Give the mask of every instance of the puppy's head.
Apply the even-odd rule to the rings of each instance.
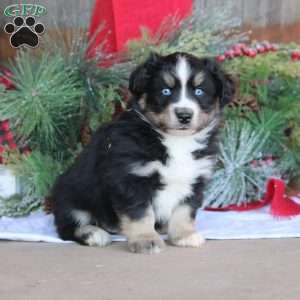
[[[161,56],[156,54],[152,54],[145,63],[139,66],[131,75],[129,84],[129,88],[133,96],[133,104],[152,123],[161,130],[167,133],[177,135],[190,135],[195,133],[208,125],[213,119],[218,118],[220,111],[232,98],[234,91],[233,82],[220,68],[214,60],[206,58],[200,59],[194,56],[184,53],[176,53],[166,56]]]

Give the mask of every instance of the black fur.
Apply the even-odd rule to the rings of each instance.
[[[76,227],[70,214],[73,208],[91,212],[94,218],[94,222],[103,227],[119,231],[119,223],[118,214],[125,214],[134,219],[141,218],[154,192],[162,186],[159,180],[159,174],[153,174],[149,179],[128,174],[129,166],[138,161],[148,162],[154,160],[158,160],[165,164],[167,157],[166,149],[160,142],[159,134],[147,123],[142,120],[135,111],[125,111],[118,120],[99,129],[94,135],[91,142],[84,150],[71,169],[58,179],[53,190],[55,219],[58,232],[63,239],[74,239],[74,231]]]

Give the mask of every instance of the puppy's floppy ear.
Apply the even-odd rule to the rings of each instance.
[[[134,95],[140,95],[144,93],[147,85],[147,82],[150,77],[151,73],[155,68],[155,67],[160,60],[161,56],[155,53],[151,53],[149,57],[144,63],[140,65],[134,70],[130,76],[129,81],[129,88],[130,92]]]
[[[235,91],[235,85],[233,79],[227,74],[223,71],[219,64],[213,59],[206,58],[204,61],[205,68],[208,70],[214,79],[216,84],[216,88],[217,88],[216,92],[219,99],[221,108],[223,107],[230,102],[233,98]]]

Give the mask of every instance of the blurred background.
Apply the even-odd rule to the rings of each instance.
[[[300,42],[300,0],[254,0],[250,1],[242,0],[194,0],[194,9],[200,17],[204,12],[208,13],[217,7],[226,5],[231,8],[231,13],[233,17],[239,19],[242,29],[252,31],[252,39],[263,40],[268,40],[272,42]],[[67,32],[76,27],[87,28],[89,27],[95,0],[54,0],[32,1],[21,1],[1,0],[0,7],[1,14],[0,19],[0,59],[4,60],[15,55],[15,51],[9,44],[9,36],[3,32],[4,24],[9,20],[3,15],[3,11],[6,6],[20,2],[36,4],[41,4],[47,7],[47,15],[43,17],[43,22],[49,32],[54,26],[58,26]]]

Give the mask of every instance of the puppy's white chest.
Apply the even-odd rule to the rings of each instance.
[[[157,192],[153,200],[153,206],[157,222],[158,221],[168,221],[175,207],[193,194],[193,185],[199,176],[210,177],[213,163],[211,159],[205,158],[196,160],[193,156],[193,151],[205,148],[206,143],[199,143],[192,137],[183,137],[171,136],[162,141],[167,148],[168,158],[166,165],[159,164],[158,171],[161,177],[161,181],[164,186],[162,189]]]

